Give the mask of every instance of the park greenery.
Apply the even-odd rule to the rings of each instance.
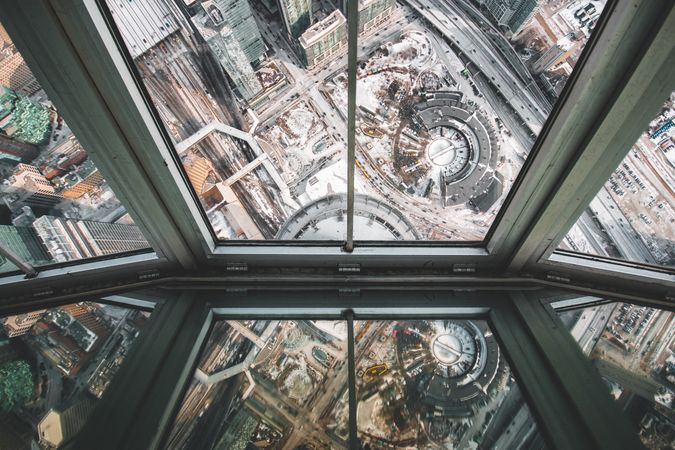
[[[34,387],[33,375],[30,366],[26,360],[17,360],[6,363],[0,367],[0,411],[12,411],[23,405],[33,397]]]

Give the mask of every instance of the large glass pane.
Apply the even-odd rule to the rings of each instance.
[[[675,267],[675,126],[675,93],[673,93],[612,175],[560,244],[559,248],[592,255],[606,256],[634,262]]]
[[[605,5],[605,1],[553,0],[411,0],[403,2],[392,0],[359,0],[359,64],[357,76],[357,146],[356,191],[372,200],[362,207],[362,214],[379,220],[355,221],[356,239],[389,239],[479,241],[485,237],[575,65]],[[370,229],[374,223],[392,221],[391,209],[401,211],[407,233],[373,233]]]
[[[88,302],[82,302],[0,318],[0,448],[7,449],[59,448],[68,442],[78,433],[119,368],[150,313],[122,307]]]
[[[501,351],[487,323],[480,320],[412,320],[408,321],[355,321],[357,385],[357,415],[358,437],[363,449],[407,448],[426,449],[457,449],[496,448],[502,449],[541,448],[545,446]]]
[[[217,449],[240,450],[251,448],[290,449],[346,449],[348,436],[347,330],[345,321],[237,320],[224,320],[215,322],[164,447],[174,449]]]
[[[127,213],[57,110],[49,100],[0,23],[0,245],[30,264],[39,265],[114,254],[148,248],[149,244]],[[9,261],[0,255],[0,273],[18,269]]]
[[[633,424],[643,443],[647,448],[657,450],[672,448],[675,437],[675,314],[669,311],[623,303],[611,303],[558,313],[561,319],[569,328],[573,336],[606,382],[609,392]]]
[[[107,5],[154,104],[174,144],[184,168],[217,238],[223,240],[304,239],[344,241],[346,231],[346,103],[335,101],[332,92],[346,92],[347,12],[337,9],[333,3],[304,0],[261,1],[223,0],[180,2],[173,0],[107,0]]]

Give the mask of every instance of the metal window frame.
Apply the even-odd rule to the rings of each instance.
[[[566,449],[590,448],[605,449],[641,448],[638,438],[622,411],[615,405],[601,379],[557,316],[543,299],[570,297],[569,293],[543,290],[532,292],[511,291],[491,292],[427,289],[414,294],[388,289],[360,292],[358,296],[345,296],[337,290],[260,290],[229,294],[219,290],[188,290],[176,292],[173,299],[162,304],[146,326],[84,428],[66,448],[135,449],[161,448],[176,415],[214,321],[222,319],[262,318],[287,319],[365,319],[394,320],[424,318],[474,319],[487,321],[508,361],[535,422],[551,448]],[[107,430],[105,440],[100,440],[102,428]]]

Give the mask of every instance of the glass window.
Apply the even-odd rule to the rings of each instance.
[[[675,313],[668,311],[625,303],[610,303],[558,313],[561,319],[567,325],[575,339],[606,382],[609,392],[634,425],[643,443],[647,448],[657,450],[672,447],[675,437]]]
[[[47,97],[0,23],[0,245],[30,265],[40,265],[115,254],[149,248],[149,244],[128,214],[57,110]],[[18,270],[9,260],[0,255],[0,272]]]
[[[223,320],[215,322],[198,364],[165,444],[165,448],[174,449],[201,448],[217,448],[240,450],[247,448],[330,449],[347,448],[348,430],[348,415],[347,330],[345,321],[239,320]]]
[[[408,233],[390,233],[389,239],[477,241],[483,240],[520,171],[592,32],[606,2],[543,0],[510,1],[454,0],[439,2],[426,1],[359,0],[359,60],[357,79],[357,161],[355,190],[372,199],[364,210],[388,223],[392,210],[401,211]],[[382,235],[370,232],[371,222],[355,221],[355,239],[380,239]],[[382,215],[380,202],[388,206]]]
[[[346,234],[347,167],[346,162],[346,102],[337,103],[331,93],[337,91],[346,94],[347,26],[345,11],[336,9],[332,3],[306,0],[262,1],[218,0],[189,2],[188,6],[173,0],[108,0],[107,5],[148,92],[173,142],[188,178],[218,239],[231,240],[307,239],[344,241]]]
[[[485,320],[412,320],[399,322],[387,321],[355,321],[355,340],[358,438],[363,449],[408,448],[468,449],[473,448],[544,448],[545,446],[493,334]]]
[[[122,307],[88,302],[82,302],[0,318],[0,447],[10,449],[47,448],[58,448],[72,439],[79,431],[121,365],[133,342],[151,313]]]
[[[675,93],[673,93],[612,175],[560,244],[559,248],[592,255],[606,256],[634,262],[675,267],[675,126]]]

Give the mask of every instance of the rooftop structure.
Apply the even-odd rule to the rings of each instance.
[[[308,68],[312,68],[333,58],[344,51],[347,45],[347,26],[345,17],[339,10],[335,10],[324,19],[318,22],[305,31],[300,38],[299,42],[302,49],[305,62]]]
[[[379,27],[390,18],[396,6],[396,0],[359,0],[359,34],[367,34]]]
[[[35,230],[54,260],[60,262],[137,250],[147,248],[149,244],[136,225],[131,225],[112,223],[102,223],[89,221],[60,218],[49,216],[42,216],[33,223]]]
[[[560,39],[550,48],[539,57],[534,63],[532,67],[534,72],[539,73],[552,69],[563,62],[579,48],[580,43],[575,34],[570,34]]]
[[[250,64],[256,64],[262,60],[266,50],[265,45],[260,34],[257,23],[253,15],[249,2],[242,0],[210,0],[202,3],[202,7],[207,11],[216,27],[227,26],[231,31],[239,46],[248,60]]]
[[[285,27],[288,34],[294,38],[299,38],[309,27],[312,22],[312,0],[277,0],[279,9]]]
[[[487,8],[498,23],[509,28],[511,32],[515,34],[522,29],[537,11],[539,4],[541,0],[481,0],[481,3]]]

